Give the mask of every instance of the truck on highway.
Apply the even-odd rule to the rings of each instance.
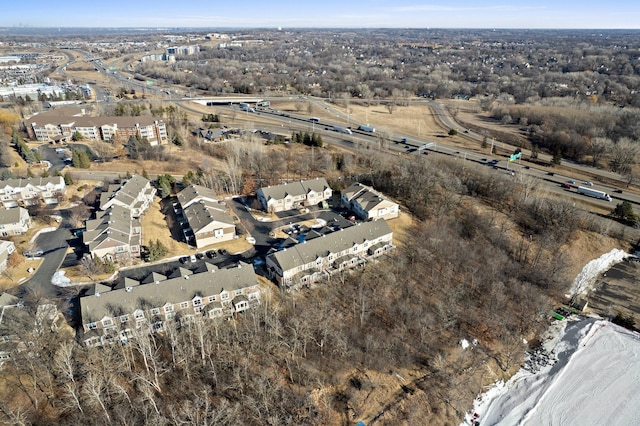
[[[581,194],[600,199],[610,202],[612,201],[612,199],[609,194],[606,193],[602,191],[595,190],[590,188],[579,186],[577,189],[577,193]]]
[[[339,126],[335,126],[334,125],[333,130],[340,133],[343,133],[351,135],[352,133],[351,129],[347,128],[343,128]]]
[[[358,127],[358,131],[359,130],[367,132],[375,132],[375,128],[371,127],[373,126],[365,125],[361,125]]]

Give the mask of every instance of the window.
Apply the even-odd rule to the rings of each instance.
[[[141,328],[145,323],[145,320],[143,319],[141,319],[136,321],[136,326],[137,328]]]
[[[123,315],[119,317],[121,318],[120,319],[121,323],[124,323],[128,321],[129,319],[129,315]]]
[[[222,228],[214,230],[214,236],[217,238],[219,238],[223,236],[224,234],[224,232]]]
[[[102,320],[103,327],[108,327],[113,325],[113,320],[110,318],[106,318]]]
[[[193,301],[193,306],[196,307],[200,306],[202,304],[202,300],[199,298],[195,298]]]
[[[143,319],[144,317],[144,312],[139,310],[134,313],[134,317],[136,320]]]
[[[225,300],[229,298],[229,294],[225,292],[223,293],[221,293],[221,300]]]
[[[154,315],[158,315],[160,313],[160,309],[158,308],[154,308],[151,310],[151,314]]]
[[[203,311],[204,307],[200,306],[196,306],[194,309],[194,312],[198,313]]]
[[[166,319],[169,320],[173,319],[175,316],[175,314],[173,313],[167,313],[166,315]]]
[[[209,303],[215,302],[217,299],[217,297],[215,296],[210,296],[209,299]]]
[[[254,300],[258,298],[258,293],[254,292],[249,294],[249,298],[250,300]]]
[[[189,304],[189,302],[181,302],[180,307],[183,309],[188,308]]]
[[[242,289],[239,289],[234,291],[235,296],[239,296],[242,295]]]
[[[174,311],[174,309],[173,305],[168,305],[164,307],[164,311],[165,313],[169,313]]]
[[[90,330],[94,330],[97,329],[97,324],[96,322],[92,322],[87,325],[87,326]]]

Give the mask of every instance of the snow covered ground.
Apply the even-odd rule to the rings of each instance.
[[[499,382],[475,400],[473,411],[467,415],[461,425],[520,425],[524,426],[555,425],[567,426],[640,425],[640,335],[603,320],[592,318],[578,317],[554,323],[547,333],[542,348],[527,356],[524,367],[507,382]],[[571,294],[577,294],[589,288],[592,277],[603,272],[623,258],[619,251],[613,251],[589,263],[575,281]]]
[[[606,321],[591,319],[581,319],[577,321],[563,321],[560,325],[567,325],[556,335],[560,340],[549,340],[544,346],[550,355],[548,364],[536,372],[522,369],[506,383],[499,383],[475,401],[473,411],[479,415],[474,419],[472,414],[468,414],[462,425],[469,425],[476,421],[481,425],[567,425],[638,425],[640,421],[640,336]]]

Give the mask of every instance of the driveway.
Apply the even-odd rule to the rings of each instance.
[[[60,228],[54,231],[42,233],[35,240],[34,248],[44,251],[43,260],[39,268],[29,280],[17,287],[16,295],[20,297],[27,293],[31,293],[48,298],[54,298],[59,297],[62,293],[59,288],[51,284],[51,279],[54,273],[60,266],[65,258],[69,240],[73,238],[69,228]]]

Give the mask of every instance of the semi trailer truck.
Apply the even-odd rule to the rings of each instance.
[[[610,202],[612,201],[612,199],[609,194],[605,193],[606,192],[596,190],[589,188],[580,186],[576,189],[578,193],[600,199]]]

